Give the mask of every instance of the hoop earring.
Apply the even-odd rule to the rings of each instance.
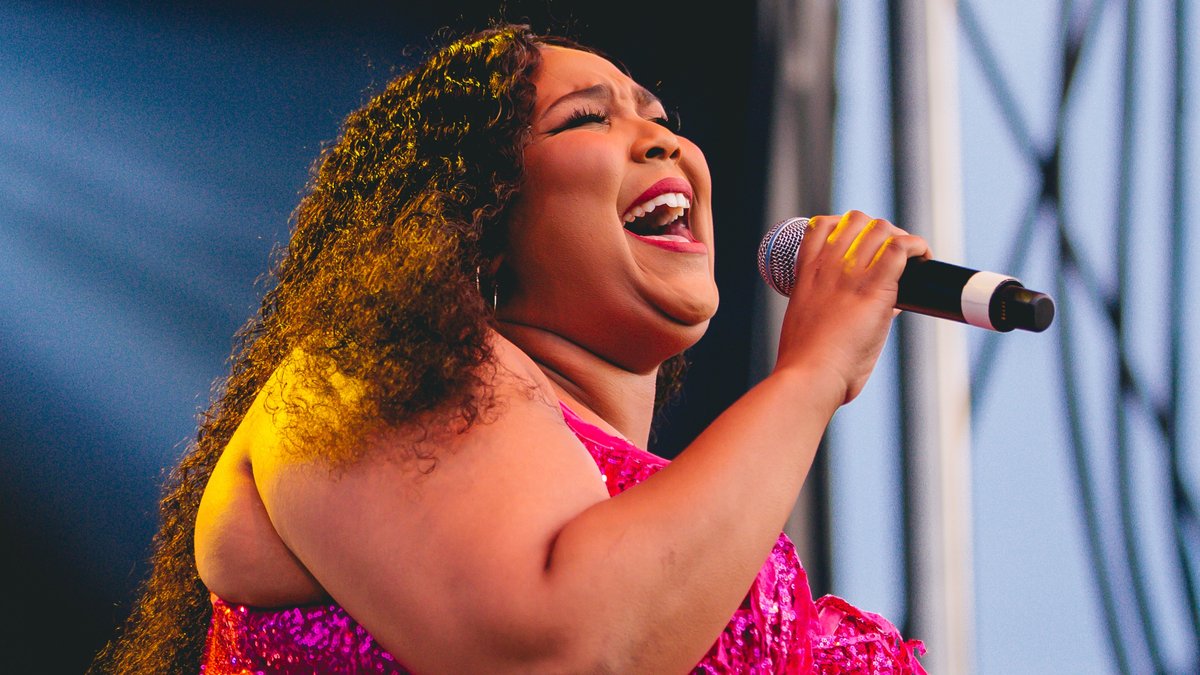
[[[492,283],[492,288],[493,292],[491,306],[494,314],[496,312],[498,305],[498,280],[493,278]],[[481,278],[481,266],[477,266],[475,278],[477,289],[481,297],[484,297],[482,289]]]

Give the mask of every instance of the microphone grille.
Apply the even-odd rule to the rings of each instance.
[[[769,286],[782,295],[789,297],[795,285],[795,270],[798,253],[809,219],[805,218],[793,217],[780,222],[773,227],[763,238],[758,251],[758,267],[760,275]]]

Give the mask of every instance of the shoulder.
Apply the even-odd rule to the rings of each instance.
[[[250,450],[254,480],[270,520],[283,542],[321,586],[384,645],[406,663],[425,663],[420,654],[448,641],[476,641],[480,634],[508,630],[513,617],[538,615],[520,608],[529,601],[520,594],[540,579],[551,544],[566,522],[609,496],[594,460],[563,420],[552,385],[525,353],[499,335],[493,335],[493,356],[485,382],[492,400],[479,420],[465,428],[450,417],[427,416],[370,436],[359,459],[336,470],[317,461],[296,459],[272,434],[271,390],[257,400],[261,438]],[[413,450],[433,463],[410,462]],[[480,610],[479,601],[485,596],[494,612]],[[285,372],[272,387],[287,388]]]
[[[557,395],[549,379],[529,356],[515,344],[494,330],[489,332],[489,341],[492,347],[493,358],[492,362],[496,369],[492,384],[500,390],[502,394],[514,387],[522,389],[545,404],[557,409]]]

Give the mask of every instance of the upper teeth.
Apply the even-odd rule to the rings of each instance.
[[[624,222],[629,223],[653,211],[660,205],[666,205],[679,212],[674,213],[674,217],[678,217],[686,209],[690,208],[690,200],[684,195],[680,193],[664,193],[631,208],[624,216]]]

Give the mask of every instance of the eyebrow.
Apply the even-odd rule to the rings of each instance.
[[[558,99],[543,111],[543,117],[559,106],[576,100],[611,101],[613,97],[613,92],[609,84],[601,83],[586,88],[574,91],[563,96]],[[634,90],[635,102],[641,108],[656,104],[662,105],[661,100],[653,93],[641,85],[635,85]]]

